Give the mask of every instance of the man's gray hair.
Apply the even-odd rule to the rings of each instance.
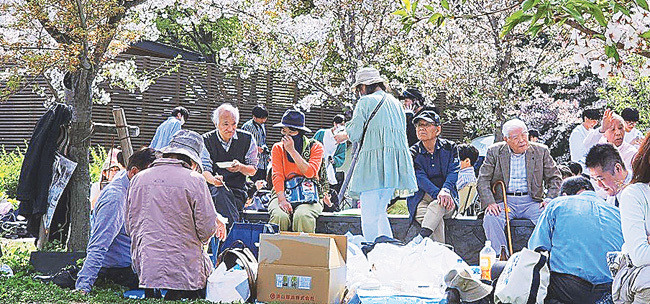
[[[239,113],[238,109],[231,104],[229,103],[224,103],[212,112],[212,121],[215,126],[217,126],[219,122],[219,117],[222,113],[226,112],[232,114],[235,119],[235,123],[238,124],[239,120]]]
[[[523,121],[520,120],[515,118],[510,120],[505,123],[504,124],[502,128],[502,133],[504,137],[508,137],[509,139],[510,132],[516,129],[521,128],[525,131],[529,131],[526,125]]]

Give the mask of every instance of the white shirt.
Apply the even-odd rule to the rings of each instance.
[[[331,129],[327,129],[324,133],[323,140],[323,147],[324,151],[323,156],[324,161],[328,161],[326,169],[328,181],[332,186],[338,183],[335,176],[335,170],[333,166],[329,161],[330,157],[334,155],[338,146],[338,144],[334,137],[334,135]]]
[[[636,128],[633,128],[630,132],[626,132],[624,137],[624,141],[628,143],[630,143],[637,138],[644,138],[644,134]]]
[[[627,170],[632,170],[631,163],[638,150],[636,147],[624,141],[621,146],[617,147]],[[600,143],[607,143],[607,141],[603,134],[597,129],[592,129],[588,134],[584,141],[584,145],[590,148],[594,145]]]
[[[572,161],[580,163],[583,167],[584,170],[585,157],[590,147],[586,147],[584,144],[584,141],[589,131],[581,124],[573,129],[569,138],[569,144],[571,160]]]
[[[650,244],[648,244],[648,236],[650,236],[650,204],[648,203],[650,199],[650,191],[648,184],[636,183],[625,188],[622,192],[620,199],[620,210],[622,229],[624,240],[623,251],[629,253],[631,259],[634,266],[650,265]]]

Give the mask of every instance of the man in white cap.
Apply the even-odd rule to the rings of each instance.
[[[153,162],[152,166],[134,177],[128,190],[125,219],[127,233],[132,237],[131,254],[133,261],[133,269],[137,272],[141,288],[145,288],[145,292],[149,297],[154,297],[153,288],[168,289],[165,299],[174,300],[204,298],[207,279],[212,269],[212,263],[202,248],[215,233],[218,238],[225,239],[226,232],[223,218],[218,215],[213,204],[205,179],[201,174],[201,160],[199,156],[204,144],[201,136],[194,131],[180,130],[174,136],[168,146],[162,149],[163,157]]]

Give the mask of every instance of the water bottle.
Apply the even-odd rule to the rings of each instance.
[[[491,246],[491,240],[486,240],[484,248],[480,252],[480,257],[481,279],[484,280],[491,280],[491,268],[494,263],[496,259],[496,253]]]

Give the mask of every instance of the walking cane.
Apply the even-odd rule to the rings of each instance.
[[[511,255],[513,254],[512,239],[510,224],[509,214],[509,210],[508,206],[507,199],[505,184],[503,181],[499,180],[499,181],[495,182],[492,187],[492,192],[496,194],[496,189],[497,185],[500,185],[501,187],[504,204],[504,209],[506,221],[506,228],[508,241],[509,251]]]

